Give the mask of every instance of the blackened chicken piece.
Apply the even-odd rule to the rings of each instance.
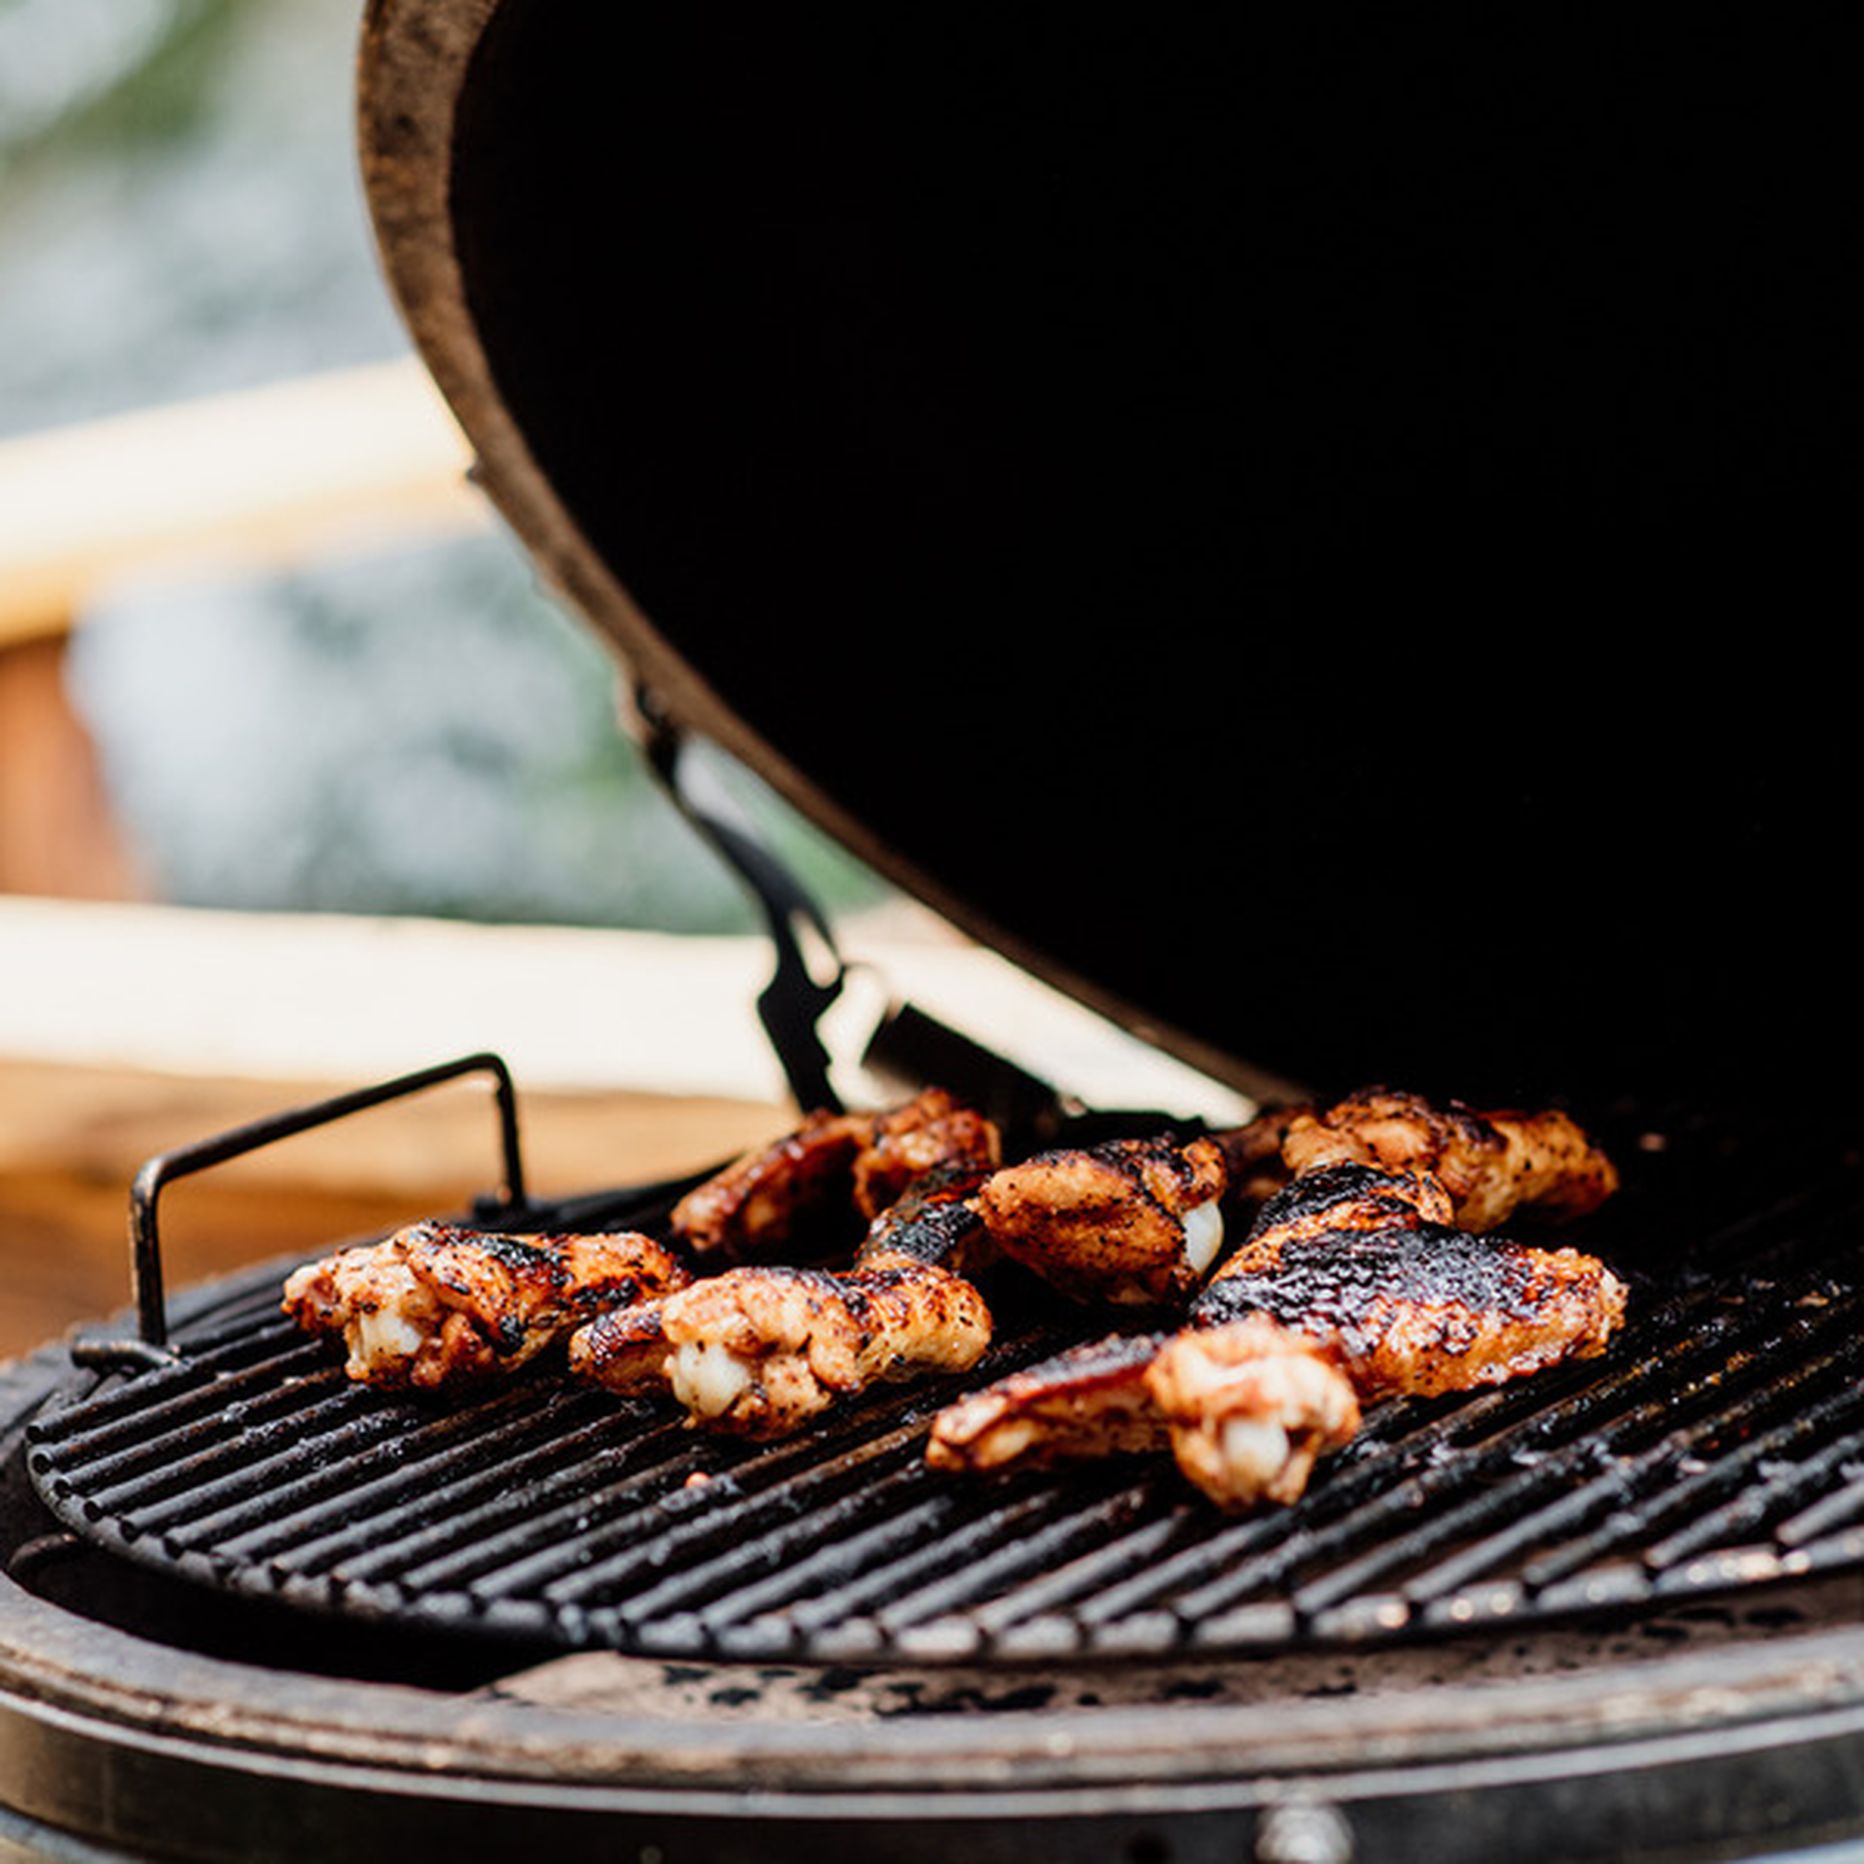
[[[1430,1172],[1451,1196],[1457,1228],[1478,1233],[1493,1230],[1518,1211],[1546,1222],[1563,1222],[1591,1213],[1618,1188],[1618,1176],[1610,1161],[1567,1114],[1556,1110],[1477,1112],[1455,1101],[1437,1105],[1417,1095],[1369,1087],[1325,1110],[1301,1112],[1290,1122],[1282,1146],[1283,1161],[1296,1178],[1332,1165],[1355,1163],[1388,1170],[1416,1169]]]
[[[1168,1423],[1147,1386],[1147,1372],[1168,1334],[1114,1335],[1064,1352],[1036,1366],[1009,1375],[945,1407],[936,1418],[927,1445],[927,1461],[945,1470],[981,1472],[1008,1467],[1043,1467],[1055,1462],[1166,1448],[1169,1441]]]
[[[736,1259],[761,1257],[802,1244],[812,1256],[826,1254],[859,1238],[861,1222],[872,1219],[914,1179],[938,1163],[955,1162],[991,1169],[1000,1155],[995,1126],[941,1089],[933,1087],[902,1107],[880,1114],[811,1113],[791,1134],[745,1155],[683,1197],[670,1216],[674,1233],[696,1252]]]
[[[1360,1412],[1354,1385],[1322,1346],[1260,1314],[1227,1325],[1183,1331],[1169,1339],[1144,1370],[1144,1387],[1169,1438],[1178,1467],[1206,1495],[1225,1509],[1265,1501],[1287,1504],[1301,1497],[1317,1458],[1342,1447],[1359,1428]]]
[[[1346,1371],[1363,1402],[1399,1394],[1426,1396],[1502,1383],[1561,1361],[1600,1354],[1624,1318],[1625,1287],[1598,1259],[1570,1248],[1548,1250],[1454,1228],[1440,1215],[1443,1193],[1427,1172],[1386,1173],[1351,1164],[1304,1175],[1265,1207],[1250,1235],[1191,1307],[1192,1327],[1208,1327],[1262,1313],[1324,1346]]]
[[[284,1285],[282,1309],[308,1331],[343,1335],[350,1378],[382,1387],[439,1388],[513,1371],[605,1308],[630,1306],[670,1293],[688,1278],[667,1250],[645,1235],[631,1232],[513,1236],[420,1222],[378,1243],[349,1249],[293,1272]]]
[[[1002,1251],[1073,1299],[1127,1305],[1162,1305],[1182,1300],[1200,1285],[1223,1244],[1220,1202],[1230,1183],[1223,1148],[1207,1137],[1181,1146],[1167,1138],[1118,1140],[1090,1148],[1048,1151],[990,1175],[977,1192],[977,1204],[991,1238]]]
[[[977,1204],[977,1195],[990,1170],[975,1163],[945,1162],[923,1173],[874,1217],[852,1263],[856,1271],[930,1264],[973,1279],[996,1259],[996,1250]]]

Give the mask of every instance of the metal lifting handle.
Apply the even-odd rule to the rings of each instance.
[[[842,1104],[830,1080],[830,1057],[818,1031],[819,1020],[841,993],[846,973],[828,919],[800,882],[742,826],[727,820],[715,809],[699,804],[682,778],[679,766],[686,739],[648,689],[638,686],[632,697],[645,757],[680,813],[745,882],[761,908],[777,957],[776,972],[756,1002],[760,1019],[798,1106],[840,1111]],[[822,982],[811,973],[800,934],[812,930],[832,960],[833,976]]]
[[[136,1175],[130,1201],[131,1284],[142,1346],[159,1352],[167,1346],[167,1325],[157,1207],[162,1190],[170,1183],[281,1140],[476,1072],[494,1076],[503,1158],[503,1191],[496,1204],[507,1211],[524,1207],[526,1197],[512,1076],[502,1057],[483,1051],[402,1076],[377,1085],[273,1115],[148,1160]]]

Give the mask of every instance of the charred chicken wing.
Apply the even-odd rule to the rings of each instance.
[[[797,1129],[764,1148],[748,1153],[686,1195],[671,1213],[672,1229],[693,1251],[736,1259],[770,1255],[775,1249],[802,1246],[818,1256],[859,1238],[860,1225],[891,1203],[910,1181],[936,1165],[950,1162],[990,1169],[1000,1156],[996,1127],[941,1089],[931,1088],[900,1108],[881,1114],[811,1113]]]
[[[420,1222],[376,1244],[355,1247],[295,1271],[284,1284],[283,1309],[309,1332],[342,1334],[348,1348],[347,1372],[355,1380],[380,1386],[430,1389],[512,1371],[604,1308],[630,1306],[672,1291],[688,1278],[672,1256],[654,1240],[637,1233],[513,1236]]]
[[[1357,1163],[1389,1170],[1418,1169],[1430,1172],[1452,1197],[1456,1227],[1478,1233],[1497,1228],[1518,1210],[1555,1223],[1590,1214],[1618,1187],[1614,1166],[1569,1116],[1559,1111],[1478,1113],[1454,1101],[1439,1105],[1413,1094],[1369,1087],[1322,1112],[1303,1111],[1289,1122],[1281,1157],[1295,1178],[1337,1163]]]
[[[1199,1286],[1222,1246],[1223,1224],[1219,1203],[1230,1183],[1224,1150],[1207,1137],[1182,1146],[1162,1138],[1117,1140],[1090,1148],[1048,1151],[989,1175],[977,1193],[977,1206],[992,1241],[1008,1255],[1074,1299],[1155,1306],[1182,1299]]]
[[[1384,1173],[1354,1165],[1315,1172],[1299,1179],[1266,1206],[1248,1238],[1192,1306],[1191,1325],[1202,1328],[1261,1313],[1325,1346],[1346,1370],[1364,1401],[1397,1394],[1430,1395],[1504,1382],[1565,1359],[1599,1354],[1624,1317],[1625,1289],[1600,1260],[1570,1248],[1548,1250],[1455,1229],[1438,1216],[1441,1194],[1427,1173]]]

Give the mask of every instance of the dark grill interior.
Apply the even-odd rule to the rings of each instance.
[[[1606,1230],[1585,1237],[1631,1273],[1633,1321],[1607,1357],[1469,1398],[1383,1405],[1295,1508],[1225,1518],[1190,1491],[1164,1459],[1121,1459],[979,1484],[931,1472],[920,1459],[925,1424],[955,1386],[889,1388],[802,1438],[761,1447],[694,1435],[654,1405],[626,1405],[543,1372],[467,1401],[412,1401],[349,1385],[328,1346],[306,1340],[276,1314],[277,1266],[253,1271],[177,1336],[178,1366],[106,1374],[33,1427],[29,1469],[42,1497],[67,1526],[136,1560],[246,1594],[417,1627],[690,1657],[1037,1659],[1278,1648],[1465,1631],[1722,1592],[1864,1563],[1864,1334],[1855,1242],[1864,1196],[1839,1153],[1784,1200],[1694,1192],[1704,1155],[1672,1147],[1635,1182]],[[1062,1336],[1012,1324],[971,1385],[1052,1349]],[[603,1213],[615,1225],[652,1222],[638,1203]]]

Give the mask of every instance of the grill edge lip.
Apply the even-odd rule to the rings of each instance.
[[[894,1790],[1000,1798],[1011,1792],[1181,1788],[1298,1777],[1335,1791],[1339,1783],[1402,1769],[1474,1766],[1569,1771],[1685,1758],[1698,1740],[1763,1748],[1836,1737],[1864,1745],[1864,1626],[1780,1634],[1743,1649],[1680,1653],[1566,1676],[1451,1683],[1359,1698],[953,1714],[847,1724],[771,1723],[619,1715],[386,1684],[304,1677],[181,1651],[83,1620],[0,1579],[0,1709],[34,1716],[49,1726],[107,1731],[112,1739],[220,1754],[226,1766],[286,1763],[583,1788],[624,1785],[630,1792],[767,1791],[860,1801]]]

